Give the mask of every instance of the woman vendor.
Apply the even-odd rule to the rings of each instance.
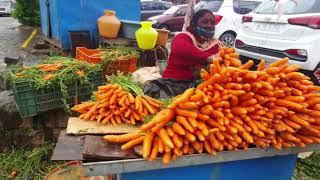
[[[211,11],[204,9],[198,11],[193,15],[186,32],[180,33],[173,38],[171,45],[171,51],[168,59],[168,63],[166,69],[163,74],[161,79],[153,80],[145,89],[145,93],[156,98],[163,98],[172,97],[182,93],[187,89],[195,86],[199,69],[204,68],[207,63],[211,63],[215,55],[219,52],[220,44],[218,40],[214,39],[215,25],[215,19],[214,15]]]

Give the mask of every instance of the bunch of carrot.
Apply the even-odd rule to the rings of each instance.
[[[49,73],[45,75],[44,74],[43,80],[51,80],[55,78],[56,76],[57,75],[53,73],[63,68],[64,66],[64,65],[61,61],[57,61],[51,64],[41,64],[36,66],[36,68],[37,68],[42,71],[45,72]],[[80,76],[84,76],[84,72],[79,70],[75,73]]]
[[[55,62],[51,64],[42,64],[35,66],[40,70],[41,70],[45,72],[54,72],[62,68],[63,66],[64,68],[64,64],[62,62],[58,61]]]
[[[170,160],[186,154],[201,153],[206,152],[210,154],[226,150],[246,149],[253,146],[264,148],[272,146],[278,149],[297,146],[303,147],[312,143],[320,143],[320,98],[319,87],[314,85],[304,74],[297,72],[300,66],[288,64],[288,57],[270,64],[267,68],[264,60],[260,62],[256,71],[249,71],[254,62],[250,61],[237,67],[225,66],[221,67],[219,60],[215,60],[208,73],[204,71],[203,82],[194,89],[188,89],[182,94],[175,97],[167,109],[161,111],[148,123],[142,126],[139,133],[132,133],[121,135],[106,135],[103,139],[115,143],[124,143],[121,149],[126,150],[138,145],[142,144],[142,154],[144,158],[152,160],[161,155],[163,156],[163,163],[168,164]],[[220,53],[220,57],[225,52],[233,52],[231,48]]]
[[[21,72],[17,72],[13,74],[15,78],[23,78],[25,74],[24,74],[23,70],[27,70],[31,68],[27,66],[22,66],[21,69],[22,71]]]
[[[23,77],[23,73],[19,72],[20,73],[15,73],[15,77],[18,78],[19,78]]]
[[[54,79],[56,76],[57,78],[57,71],[61,70],[67,67],[67,66],[67,64],[63,64],[66,62],[60,61],[59,60],[51,63],[46,63],[40,64],[34,67],[40,72],[38,73],[44,74],[42,80],[48,81]],[[75,72],[75,74],[81,77],[85,76],[85,72],[82,70],[77,69]],[[25,77],[23,76],[27,73],[24,71],[16,73],[15,72],[15,77],[20,78]],[[68,68],[72,68],[70,67],[68,67]]]
[[[124,90],[120,85],[116,84],[110,84],[98,87],[98,92],[95,93],[96,102],[85,102],[81,104],[74,106],[72,110],[81,114],[80,119],[90,120],[100,122],[103,124],[107,124],[111,123],[114,125],[125,123],[132,125],[136,125],[137,122],[143,122],[146,116],[158,113],[162,105],[161,102],[148,96],[144,95],[138,95],[135,97],[129,92]]]
[[[239,59],[239,54],[235,52],[235,49],[233,48],[222,47],[219,53],[219,55],[216,59],[216,61],[220,61],[218,62],[220,63],[222,68],[225,67],[231,66],[233,67],[237,67],[241,66],[241,61]]]
[[[204,80],[208,79],[211,75],[212,77],[212,73],[214,73],[215,63],[219,63],[221,68],[228,67],[238,67],[241,65],[241,61],[239,59],[239,54],[235,52],[235,49],[233,48],[222,47],[218,55],[219,56],[215,58],[212,64],[209,65],[209,70],[211,73],[209,74],[205,69],[201,69],[200,74],[200,75],[203,79]],[[251,63],[251,60],[250,61]],[[252,62],[253,64],[253,61]]]

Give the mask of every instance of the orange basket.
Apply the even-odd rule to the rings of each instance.
[[[103,72],[104,70],[104,74],[109,75],[116,73],[118,71],[126,73],[131,73],[135,71],[136,71],[137,63],[137,58],[130,58],[128,59],[123,59],[113,62],[110,64],[105,66]]]
[[[100,63],[102,61],[101,56],[101,52],[103,51],[96,49],[88,49],[84,47],[77,47],[76,50],[76,59],[82,61],[86,61],[92,63]]]
[[[137,63],[137,58],[130,58],[126,59],[123,59],[115,61],[104,67],[104,74],[109,75],[116,73],[118,71],[126,73],[131,73],[135,71],[136,71]],[[80,61],[85,61],[96,64],[102,62],[101,55],[102,50],[92,49],[88,49],[84,47],[77,47],[76,50],[76,59]]]

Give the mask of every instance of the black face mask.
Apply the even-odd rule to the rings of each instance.
[[[195,32],[197,36],[198,34],[198,36],[208,40],[212,39],[215,33],[215,30],[211,30],[210,28],[205,28],[197,26],[196,28],[195,26]]]

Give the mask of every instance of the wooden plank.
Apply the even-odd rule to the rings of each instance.
[[[82,153],[83,150],[84,136],[71,136],[66,134],[66,131],[61,131],[59,136],[58,141],[52,155],[51,160],[57,160],[55,161],[64,160],[83,160]]]
[[[62,49],[62,48],[61,44],[59,40],[47,37],[43,37],[45,38],[43,39],[52,45],[58,48]]]
[[[108,134],[120,134],[133,132],[137,132],[140,130],[136,127],[131,127],[127,125],[119,125],[115,126],[110,124],[108,125],[103,125],[98,123],[94,121],[90,121],[82,120],[77,117],[70,117],[68,121],[67,132],[67,134],[80,135],[84,135],[93,134],[97,135]]]
[[[206,154],[200,154],[186,155],[177,159],[176,161],[172,161],[169,165],[163,165],[161,157],[152,162],[142,159],[136,159],[120,160],[99,162],[83,163],[85,175],[90,176],[104,175],[113,174],[142,171],[163,169],[168,168],[173,168],[198,165],[216,163],[221,163],[233,161],[252,159],[285,155],[293,154],[297,154],[301,152],[318,151],[320,150],[320,145],[318,144],[307,145],[305,148],[298,147],[290,148],[286,148],[281,150],[277,150],[273,148],[262,149],[260,148],[251,148],[247,150],[229,151],[219,152],[217,156],[214,156]]]
[[[121,150],[121,144],[111,144],[106,141],[102,139],[102,136],[98,136],[87,135],[85,138],[84,144],[84,148],[82,153],[84,160],[91,161],[113,160],[130,159],[138,158],[138,156],[132,151],[134,150],[125,151]]]

